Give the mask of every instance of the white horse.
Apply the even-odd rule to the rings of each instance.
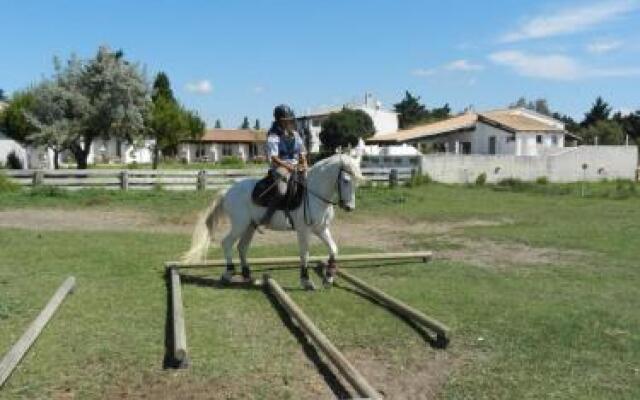
[[[355,194],[357,182],[364,179],[359,168],[359,161],[342,154],[336,154],[317,163],[309,169],[306,183],[308,196],[299,207],[289,213],[293,227],[297,233],[300,261],[300,275],[302,288],[313,290],[315,286],[308,273],[308,250],[311,233],[317,235],[329,248],[328,268],[324,284],[332,284],[336,266],[335,261],[338,249],[328,228],[334,216],[333,204],[337,204],[346,211],[355,210]],[[226,262],[226,269],[221,279],[229,282],[236,271],[232,260],[234,243],[238,242],[238,251],[244,279],[249,282],[251,271],[247,261],[247,251],[256,229],[256,223],[261,220],[266,211],[265,207],[258,206],[252,200],[252,193],[257,179],[247,179],[238,182],[215,199],[209,207],[201,215],[194,230],[190,250],[181,258],[185,262],[198,262],[205,259],[215,230],[224,214],[230,218],[231,228],[221,242]],[[291,225],[283,211],[277,211],[273,216],[267,228],[274,230],[291,230]],[[337,194],[338,202],[333,200]]]

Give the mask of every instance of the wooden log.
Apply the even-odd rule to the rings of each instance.
[[[397,312],[431,330],[436,333],[436,344],[442,347],[446,347],[449,339],[448,337],[450,329],[442,323],[430,317],[401,301],[389,295],[377,288],[368,284],[362,280],[347,272],[342,269],[337,269],[337,275],[373,297],[392,308]]]
[[[176,269],[171,269],[170,272],[171,283],[172,303],[173,335],[173,356],[179,368],[184,368],[188,365],[187,352],[187,346],[183,304],[181,290],[180,276]]]
[[[365,261],[381,261],[404,260],[409,260],[413,259],[426,262],[432,258],[433,253],[430,251],[419,251],[415,252],[376,253],[344,255],[337,256],[337,263]],[[300,257],[270,257],[266,258],[248,258],[248,264],[254,266],[268,266],[272,265],[293,266],[298,266],[300,262]],[[223,260],[212,260],[199,263],[184,263],[177,261],[170,261],[165,263],[166,268],[205,268],[227,266]],[[327,256],[310,256],[308,260],[311,263],[326,261]]]
[[[52,317],[55,313],[62,302],[75,286],[75,277],[68,277],[58,289],[45,307],[27,329],[20,339],[14,345],[3,358],[0,362],[0,386],[1,388],[15,368],[36,340]]]
[[[275,280],[267,275],[264,275],[263,282],[267,287],[271,291],[286,310],[297,322],[300,327],[313,341],[361,396],[372,399],[376,399],[381,398],[380,394],[374,389],[360,373],[333,344],[316,326],[309,318],[286,293]]]

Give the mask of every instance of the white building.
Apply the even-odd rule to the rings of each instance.
[[[199,139],[191,139],[180,142],[178,153],[187,163],[194,162],[218,162],[222,160],[226,157],[235,157],[243,161],[251,161],[264,160],[266,157],[266,132],[246,129],[210,129]]]
[[[319,135],[322,129],[322,123],[330,114],[341,111],[344,108],[363,111],[369,115],[372,119],[376,135],[396,132],[398,129],[398,114],[392,111],[383,109],[381,103],[373,99],[367,93],[364,103],[358,104],[346,104],[342,107],[329,107],[308,112],[296,118],[299,131],[307,137],[308,144],[308,149],[310,153],[319,153],[321,144]]]
[[[388,134],[377,134],[367,140],[368,144],[377,144],[383,146],[410,144],[425,152],[445,152],[459,154],[500,154],[532,156],[554,153],[565,147],[565,137],[576,138],[566,131],[563,122],[527,109],[518,108],[497,110],[480,113],[468,112],[448,119],[403,130]]]
[[[111,138],[107,139],[96,138],[92,143],[87,160],[88,164],[130,164],[134,163],[141,164],[147,164],[152,162],[153,158],[153,149],[155,145],[155,139],[151,138],[145,138],[132,143],[122,139]],[[74,163],[70,154],[65,153],[64,157],[64,161]]]

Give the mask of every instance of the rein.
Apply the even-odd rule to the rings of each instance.
[[[304,190],[304,202],[303,207],[305,224],[309,225],[313,225],[313,221],[310,215],[308,215],[309,203],[309,193],[327,204],[334,205],[332,206],[338,205],[342,206],[343,201],[341,188],[340,187],[340,178],[342,172],[348,172],[342,167],[340,167],[338,175],[335,182],[337,189],[339,199],[338,202],[334,201],[323,196],[310,189],[304,180],[300,180],[296,174],[292,174],[292,177],[296,183],[298,183]]]

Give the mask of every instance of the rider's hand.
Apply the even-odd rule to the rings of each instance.
[[[301,172],[306,172],[308,168],[306,165],[302,164],[298,165],[298,171]]]

